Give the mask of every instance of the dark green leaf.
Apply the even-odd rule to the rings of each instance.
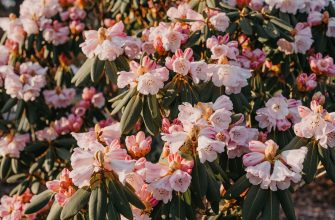
[[[90,196],[91,192],[86,190],[82,188],[79,188],[75,193],[69,200],[64,207],[61,213],[61,219],[64,220],[70,218],[74,216],[88,203]]]
[[[102,61],[100,60],[96,57],[95,56],[93,63],[93,65],[91,67],[91,78],[92,82],[97,82],[100,78],[102,76],[105,63],[105,61]]]
[[[228,199],[232,198],[236,198],[240,196],[251,184],[247,178],[246,175],[244,175],[238,179],[227,191],[224,197]]]
[[[272,191],[270,191],[268,197],[263,211],[262,216],[264,220],[279,220],[279,204],[280,206],[276,193]]]
[[[98,187],[94,189],[93,189],[90,196],[89,205],[89,219],[92,220],[104,220],[106,216],[107,202],[107,194],[105,191],[102,187]]]
[[[9,98],[4,105],[1,110],[1,113],[3,113],[7,112],[13,108],[11,107],[14,107],[16,105],[17,101],[17,99],[13,98]]]
[[[285,214],[288,220],[295,220],[296,218],[295,214],[294,207],[290,193],[288,189],[284,190],[278,190],[276,194],[277,194],[278,199]]]
[[[49,202],[54,193],[52,191],[48,190],[45,191],[39,194],[34,196],[31,201],[28,205],[26,209],[25,210],[25,214],[31,214],[36,212],[40,210],[46,206]]]
[[[63,207],[59,205],[57,201],[54,201],[54,202],[51,208],[46,220],[59,220],[60,218],[60,217]]]
[[[255,220],[263,208],[266,202],[266,199],[268,194],[268,190],[261,189],[260,186],[252,185],[249,190],[243,203],[243,209],[242,213],[243,217],[244,220]]]
[[[5,179],[6,176],[10,168],[11,163],[11,159],[8,157],[3,157],[1,161],[0,168],[0,178],[1,180]]]
[[[317,171],[317,167],[319,162],[318,149],[317,145],[312,142],[311,142],[307,144],[308,151],[303,164],[303,179],[304,179],[306,183],[308,183],[312,182]]]
[[[135,124],[138,120],[142,109],[142,98],[139,93],[137,95],[132,97],[125,108],[125,109],[122,115],[120,123],[120,127],[122,134],[128,133],[129,131],[133,129]]]

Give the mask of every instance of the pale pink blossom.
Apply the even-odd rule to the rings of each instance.
[[[49,24],[45,24],[43,28],[43,36],[46,41],[53,44],[54,45],[60,45],[66,43],[69,39],[69,35],[70,31],[68,27],[61,23],[56,20]]]
[[[6,46],[0,45],[0,68],[3,65],[7,65],[8,63],[10,52],[8,48]],[[0,85],[1,87],[1,82]]]
[[[248,85],[247,79],[251,78],[251,74],[250,70],[242,68],[238,66],[227,64],[209,64],[209,68],[212,74],[212,81],[214,85],[218,87],[225,86],[225,90],[226,94],[236,94],[240,93],[242,88]]]
[[[22,23],[20,19],[15,17],[15,15],[10,15],[10,17],[8,18],[0,18],[0,28],[4,30],[7,34],[7,39],[8,39],[18,44],[22,44],[25,38],[25,32],[23,28]]]
[[[105,104],[105,97],[104,99],[103,93],[99,92],[99,93],[94,94],[91,101],[93,105],[94,106],[98,108],[102,108]]]
[[[124,52],[122,47],[126,38],[126,34],[124,32],[124,25],[122,22],[118,22],[113,26],[107,29],[101,28],[97,31],[93,30],[85,31],[84,33],[85,41],[80,46],[83,52],[88,58],[92,58],[97,55],[100,60],[106,60],[113,61]]]
[[[222,12],[221,13],[217,13],[217,14],[211,17],[210,17],[209,21],[210,21],[214,28],[215,29],[222,32],[225,32],[228,27],[230,23],[230,19],[229,18],[226,14],[227,13]]]
[[[334,61],[332,57],[328,56],[323,57],[321,53],[317,53],[316,55],[312,56],[309,57],[309,63],[312,71],[316,74],[331,76],[335,76],[335,66]]]
[[[206,47],[210,49],[212,53],[211,59],[219,59],[225,57],[230,58],[228,59],[236,60],[239,53],[238,46],[238,42],[236,41],[229,41],[229,34],[227,34],[223,36],[211,36],[213,37],[207,39],[206,42]]]
[[[311,109],[304,106],[299,106],[298,108],[299,114],[301,118],[301,122],[295,124],[294,127],[295,134],[300,137],[310,138],[314,138],[319,141],[319,143],[322,147],[327,148],[328,146],[328,135],[331,140],[332,138],[332,134],[335,130],[335,123],[333,123],[333,117],[334,119],[333,113],[329,113],[320,105],[314,100],[311,103]]]
[[[296,79],[297,87],[299,91],[305,92],[314,90],[317,86],[317,78],[315,73],[310,74],[309,76],[305,73],[300,73]]]
[[[93,174],[100,171],[104,170],[109,171],[113,171],[117,173],[120,181],[124,182],[126,175],[133,170],[135,162],[134,160],[128,160],[129,156],[126,150],[121,148],[119,141],[117,140],[112,141],[111,144],[105,147],[100,143],[96,140],[97,141],[91,142],[87,147],[87,143],[83,144],[82,142],[78,143],[79,147],[74,149],[74,151],[71,157],[71,165],[73,169],[69,175],[72,179],[73,183],[80,188],[90,185],[90,179]]]
[[[143,157],[150,152],[151,148],[152,139],[151,136],[145,137],[145,136],[144,132],[141,131],[136,134],[137,135],[128,136],[126,137],[125,142],[127,149],[130,155],[134,158],[139,158]]]
[[[12,135],[11,133],[0,138],[0,154],[3,158],[4,157],[8,156],[14,158],[19,158],[20,154],[20,153],[25,147],[30,140],[30,138],[29,134],[18,134]]]
[[[64,206],[75,192],[76,191],[73,185],[72,180],[69,176],[70,175],[70,171],[68,169],[64,168],[62,171],[58,180],[47,181],[46,184],[47,188],[52,191],[56,193],[55,195],[55,199],[59,205]]]
[[[296,14],[298,10],[303,9],[305,6],[305,0],[265,0],[265,4],[266,2],[269,6],[270,10],[273,8],[277,8],[278,9],[282,12],[285,13]]]
[[[124,71],[118,72],[117,84],[119,88],[123,88],[127,86],[133,87],[137,86],[137,90],[142,94],[146,95],[150,94],[153,95],[157,94],[160,89],[163,88],[165,80],[168,80],[169,74],[168,70],[164,67],[161,67],[148,57],[147,56],[142,59],[142,65],[134,61],[130,61],[130,68],[132,70],[128,72]]]
[[[249,69],[256,69],[260,68],[265,61],[266,57],[266,55],[262,50],[257,48],[258,49],[252,50],[243,49],[242,53],[239,57],[238,55],[238,60],[242,65],[242,67]]]
[[[46,85],[46,81],[45,77],[48,67],[43,68],[37,63],[28,62],[26,63],[22,63],[20,66],[19,76],[17,73],[7,74],[5,81],[5,85],[6,93],[13,98],[23,99],[25,101],[34,101],[40,94],[41,89]]]
[[[247,168],[245,169],[247,173],[246,175],[252,185],[259,185],[263,189],[269,189],[273,191],[284,190],[290,187],[291,182],[298,183],[301,179],[302,172],[304,159],[307,153],[307,147],[302,147],[298,149],[282,151],[279,155],[278,152],[279,147],[273,140],[269,140],[264,143],[257,141],[251,141],[249,144],[249,148],[251,152],[244,155],[243,158],[243,163]]]
[[[283,52],[287,55],[293,54],[294,50],[294,44],[291,42],[290,42],[283,38],[280,38],[277,42],[277,44],[279,51]]]
[[[312,38],[312,34],[311,27],[306,23],[298,23],[295,27],[296,35],[295,33],[294,40],[294,49],[296,53],[300,53],[305,54],[307,50],[309,50],[311,47],[314,41]]]
[[[322,22],[322,20],[323,16],[321,12],[317,11],[312,11],[310,12],[309,12],[307,20],[309,25],[314,26],[320,25]]]
[[[331,37],[333,37],[334,39],[335,35],[335,17],[331,17],[330,19],[329,17],[327,29],[326,36]]]
[[[73,99],[76,94],[75,89],[71,88],[64,88],[57,87],[53,90],[44,90],[43,93],[45,101],[47,105],[50,105],[55,108],[64,108],[70,105],[73,100]]]
[[[178,18],[183,19],[188,19],[193,21],[188,23],[191,27],[191,29],[192,31],[201,30],[204,25],[205,25],[204,21],[204,17],[199,13],[191,9],[191,7],[186,3],[182,4],[179,4],[177,8],[173,7],[169,8],[168,12],[167,10],[167,15],[170,19],[174,19]]]
[[[8,65],[3,65],[5,66],[0,66],[0,87],[3,87],[4,86],[4,82],[6,78],[7,75],[11,74],[15,74],[13,67]],[[1,47],[0,49],[1,51]]]
[[[50,127],[47,127],[41,130],[35,132],[36,136],[39,141],[46,141],[50,142],[56,139],[59,135],[56,130],[55,130],[53,126],[48,126]]]

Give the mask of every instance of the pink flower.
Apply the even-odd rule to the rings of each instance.
[[[187,4],[186,3],[178,5],[178,8],[172,7],[167,11],[167,15],[170,19],[174,19],[178,18],[185,19],[195,20],[197,21],[188,22],[191,26],[191,30],[194,31],[202,29],[205,23],[204,24],[204,19],[202,15],[191,9],[191,7]]]
[[[73,99],[76,94],[75,89],[71,88],[63,88],[57,87],[53,90],[44,90],[43,93],[46,104],[49,105],[53,106],[55,108],[64,108],[70,105],[73,100]]]
[[[219,13],[217,13],[217,14],[211,17],[210,17],[209,21],[210,21],[214,28],[215,29],[222,32],[225,32],[229,25],[230,21],[229,17],[223,12]]]
[[[54,45],[60,45],[66,43],[69,39],[69,35],[70,31],[68,27],[61,23],[56,20],[53,23],[49,24],[45,24],[44,30],[43,32],[43,36],[46,41],[53,44]]]
[[[256,69],[260,68],[265,61],[266,57],[266,54],[261,50],[257,48],[258,49],[252,50],[254,51],[244,49],[242,53],[243,54],[238,57],[238,61],[241,62],[242,66],[242,67],[250,69],[249,68],[256,70],[254,69]]]
[[[21,20],[17,18],[16,17],[15,15],[11,14],[9,18],[0,18],[0,28],[4,30],[7,34],[7,38],[12,41],[16,43],[21,45],[23,42],[25,38],[25,32],[22,25]]]
[[[238,42],[236,41],[229,41],[229,34],[227,34],[223,36],[211,36],[213,37],[207,39],[206,44],[207,48],[211,49],[212,54],[211,58],[214,59],[219,59],[223,57],[226,57],[230,59],[236,60],[239,53],[238,46]]]
[[[151,146],[152,140],[151,136],[148,136],[146,139],[144,132],[141,131],[136,134],[138,135],[127,136],[125,140],[126,146],[129,153],[133,158],[139,158],[143,157],[151,151]]]
[[[123,88],[128,85],[131,87],[135,87],[137,84],[137,90],[142,94],[147,95],[149,94],[154,95],[158,93],[159,89],[163,88],[165,80],[168,80],[169,74],[168,70],[164,67],[159,66],[152,60],[147,56],[143,58],[142,65],[134,61],[131,61],[130,64],[131,71],[128,72],[124,71],[118,72],[118,77],[117,84],[119,88]]]
[[[227,64],[209,64],[209,67],[212,74],[212,80],[214,85],[218,87],[225,86],[225,90],[226,94],[237,94],[241,92],[241,88],[242,88],[248,85],[247,79],[251,77],[251,73],[249,69],[244,69],[238,66]]]
[[[320,25],[322,22],[322,20],[323,16],[321,12],[317,11],[312,11],[310,12],[309,12],[307,20],[309,25],[314,26]]]
[[[11,74],[15,74],[14,71],[14,70],[12,66],[4,65],[5,66],[0,66],[0,87],[3,87],[4,83],[4,79],[5,80],[7,75]]]
[[[305,92],[314,90],[317,86],[317,78],[315,73],[309,75],[309,77],[306,73],[302,73],[297,77],[296,81],[297,85],[299,91]]]
[[[46,182],[46,185],[48,189],[56,193],[55,198],[59,205],[64,206],[75,192],[76,191],[73,185],[71,178],[69,177],[70,173],[70,172],[67,168],[63,169],[60,175],[59,180],[54,180]]]
[[[43,68],[37,63],[28,62],[20,64],[20,71],[19,75],[12,73],[7,74],[5,81],[5,85],[6,93],[13,98],[23,99],[25,101],[34,101],[40,94],[41,89],[46,85],[45,75],[47,71],[47,67]]]
[[[330,19],[329,17],[327,31],[326,33],[326,36],[331,37],[335,37],[335,17],[331,17]]]
[[[299,114],[301,118],[301,122],[295,124],[294,127],[295,134],[300,137],[310,138],[314,138],[319,141],[319,143],[322,147],[327,148],[328,146],[328,135],[331,140],[332,138],[332,134],[335,130],[335,124],[333,118],[333,113],[329,113],[320,105],[314,100],[311,103],[311,109],[304,106],[299,106],[298,108]]]
[[[102,93],[100,92],[101,93],[97,93],[94,95],[93,96],[91,101],[93,105],[94,106],[98,108],[102,108],[105,104],[105,99]]]
[[[37,131],[35,132],[36,136],[39,141],[46,141],[50,142],[54,140],[59,136],[57,132],[54,128],[53,126],[49,126],[51,127],[47,127],[42,130]]]
[[[257,141],[251,141],[249,144],[249,148],[252,152],[248,153],[243,156],[243,162],[246,167],[247,177],[252,185],[259,185],[263,189],[269,189],[273,191],[277,191],[277,189],[284,190],[288,188],[292,182],[296,183],[300,181],[302,172],[304,159],[307,153],[307,147],[302,147],[298,149],[284,151],[277,155],[278,146],[273,140],[269,140],[264,143]]]
[[[307,50],[308,50],[311,48],[312,44],[314,41],[312,38],[312,36],[311,27],[306,24],[302,23],[298,23],[295,28],[296,32],[297,32],[295,36],[294,37],[294,49],[296,53],[300,53],[305,54]]]
[[[74,149],[74,151],[71,157],[71,165],[73,169],[69,175],[72,179],[73,183],[80,188],[90,185],[90,179],[93,173],[101,171],[101,170],[112,171],[112,170],[117,173],[121,182],[124,182],[127,173],[132,172],[135,162],[134,160],[127,160],[129,157],[126,150],[121,148],[118,140],[114,140],[109,146],[105,147],[96,140],[96,141],[91,142],[88,147],[86,142],[84,146],[82,142],[78,143],[79,147]]]
[[[316,74],[323,74],[329,76],[335,76],[335,65],[332,57],[327,56],[323,57],[321,53],[318,53],[314,56],[310,56],[309,59],[310,66],[312,71]]]
[[[6,46],[0,45],[0,68],[3,65],[7,65],[8,63],[10,52],[8,48]],[[0,86],[2,86],[1,84],[0,82]]]
[[[281,12],[285,13],[296,14],[299,9],[303,9],[305,6],[305,1],[301,0],[287,0],[283,1],[271,0],[265,0],[265,4],[266,3],[269,5],[270,9],[275,8],[279,9]]]
[[[14,158],[19,158],[20,154],[20,150],[21,151],[25,148],[26,144],[30,141],[30,137],[29,134],[21,134],[23,135],[18,134],[14,135],[10,134],[6,135],[8,136],[4,136],[0,138],[0,155],[4,157],[8,156]]]
[[[178,192],[186,192],[191,182],[192,177],[186,172],[184,172],[180,170],[176,170],[171,176],[169,179],[169,183],[170,183],[172,189]]]
[[[122,22],[118,22],[113,26],[107,29],[101,28],[97,31],[93,30],[85,31],[84,34],[85,38],[85,42],[80,45],[81,46],[84,54],[89,58],[93,58],[94,56],[98,56],[100,60],[106,60],[113,61],[124,52],[122,47],[125,40],[126,34],[122,31],[124,30],[124,26]]]
[[[26,215],[24,213],[26,206],[32,198],[32,194],[31,194],[29,189],[27,189],[21,196],[17,195],[10,197],[6,195],[2,196],[0,202],[0,218],[4,220],[15,220],[28,219],[32,220],[36,218],[36,214]]]
[[[291,42],[290,42],[283,38],[280,38],[277,42],[277,44],[279,51],[283,52],[287,55],[293,54],[294,50],[294,44]]]

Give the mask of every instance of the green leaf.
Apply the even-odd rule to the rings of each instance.
[[[263,211],[262,216],[264,220],[279,220],[279,204],[280,206],[276,193],[270,190],[265,206]]]
[[[129,219],[132,219],[133,217],[132,211],[130,207],[129,203],[125,194],[122,188],[124,187],[120,184],[122,183],[119,184],[116,182],[117,180],[113,181],[112,180],[109,184],[110,197],[110,201],[112,201],[116,210],[120,213],[125,217]]]
[[[17,174],[18,173],[19,165],[19,160],[15,158],[11,158],[11,167],[14,173]]]
[[[71,81],[73,83],[77,86],[81,85],[86,79],[89,75],[91,71],[92,66],[94,61],[94,58],[90,59],[87,59],[84,63],[79,69],[74,76]]]
[[[25,178],[26,176],[26,174],[24,173],[19,173],[21,174],[16,174],[7,178],[6,182],[9,183],[14,183]]]
[[[318,149],[317,145],[312,142],[311,142],[307,144],[308,151],[303,164],[303,179],[304,179],[306,183],[308,183],[312,182],[314,178],[317,171],[317,167],[319,162]]]
[[[129,64],[127,59],[124,55],[120,55],[122,56],[117,57],[114,62],[115,62],[116,65],[119,71],[129,71],[130,69]]]
[[[0,168],[0,178],[1,180],[5,179],[6,176],[10,168],[11,162],[10,158],[8,157],[3,157],[1,161]]]
[[[242,19],[241,17],[240,23],[240,27],[243,33],[244,33],[249,36],[251,36],[253,33],[252,24],[251,26],[251,21],[247,18],[243,17]]]
[[[207,196],[206,196],[209,201],[210,201],[211,207],[214,212],[214,213],[218,214],[219,210],[220,194],[220,186],[213,176],[209,175],[208,176],[208,183],[207,192]]]
[[[184,204],[180,197],[181,196],[174,196],[171,202],[171,204],[169,214],[169,219],[182,220],[186,219]]]
[[[284,190],[278,190],[276,194],[277,194],[278,199],[285,214],[288,219],[289,220],[295,220],[296,218],[293,204],[292,199],[290,193],[288,189]]]
[[[330,151],[329,152],[329,147],[327,148],[325,148],[320,145],[318,146],[319,156],[319,157],[322,163],[326,170],[328,178],[329,177],[334,183],[335,181],[335,165],[331,158]]]
[[[63,220],[68,219],[74,216],[88,203],[90,196],[91,192],[82,188],[79,188],[75,193],[69,200],[64,207],[61,213],[61,219]]]
[[[114,83],[117,83],[117,74],[118,70],[114,61],[106,61],[105,66],[106,74],[109,79],[110,80]]]
[[[140,209],[144,209],[146,208],[145,206],[139,198],[132,190],[129,186],[126,186],[124,189],[124,191],[128,201],[134,206]]]
[[[158,108],[159,108],[157,100],[156,95],[149,95],[145,98],[147,98],[148,105],[152,116],[152,118],[156,118],[157,117],[159,113]]]
[[[142,108],[142,98],[139,93],[137,95],[132,97],[125,108],[121,118],[120,125],[121,133],[123,134],[127,133],[134,128],[135,123],[138,121]]]
[[[136,94],[136,88],[133,88],[127,91],[127,92],[122,99],[113,110],[112,109],[111,115],[113,115],[119,112],[124,105],[126,105],[126,104],[129,100],[131,98]]]
[[[198,44],[199,41],[201,36],[201,32],[202,31],[198,30],[194,32],[190,35],[190,36],[187,41],[184,45],[183,47],[185,48],[189,48],[197,44]]]
[[[244,175],[241,177],[229,188],[224,196],[224,198],[230,199],[232,198],[236,198],[240,196],[250,185],[251,187],[251,184],[247,178],[246,175]]]
[[[270,38],[274,38],[274,39],[279,37],[280,35],[280,34],[276,27],[273,23],[269,22],[267,22],[267,23],[263,25],[263,27],[266,33]]]
[[[60,217],[63,207],[59,205],[57,201],[54,201],[54,202],[51,208],[46,220],[59,220],[60,218]]]
[[[15,104],[16,106],[17,100],[16,98],[9,98],[3,106],[1,110],[1,113],[3,113],[7,112],[12,109],[13,106],[14,108]]]
[[[91,78],[92,82],[97,82],[100,78],[102,76],[105,63],[105,61],[102,61],[100,60],[96,57],[95,56],[93,63],[93,65],[91,67]]]
[[[93,189],[90,196],[89,205],[89,219],[92,220],[104,220],[106,216],[107,202],[107,194],[105,191],[102,187],[98,187],[94,189]]]
[[[153,118],[147,102],[146,102],[144,103],[143,104],[142,115],[143,121],[145,125],[147,130],[151,135],[156,136],[159,131],[159,127],[157,121],[156,123],[156,119]]]
[[[305,138],[301,137],[295,136],[285,147],[280,150],[281,152],[283,151],[295,149],[299,149],[300,147],[305,146],[308,144],[309,140]]]
[[[36,212],[40,210],[46,206],[49,202],[54,193],[52,191],[48,190],[45,191],[39,194],[34,196],[30,202],[25,210],[24,214],[31,214]]]
[[[56,153],[61,159],[65,160],[69,160],[71,155],[70,151],[66,149],[60,148],[55,148],[56,152]]]
[[[109,202],[107,209],[107,219],[110,220],[120,220],[120,216],[117,212],[112,202]]]
[[[243,209],[242,213],[243,217],[244,220],[255,220],[263,208],[265,204],[268,193],[268,190],[261,189],[260,186],[252,185],[249,190],[243,203]]]

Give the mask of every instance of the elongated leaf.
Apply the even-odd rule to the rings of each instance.
[[[220,186],[217,182],[213,176],[209,175],[208,176],[208,183],[207,192],[207,196],[206,196],[209,201],[210,201],[211,207],[214,212],[214,213],[218,214],[219,210],[220,194]]]
[[[307,145],[309,141],[308,139],[296,136],[282,149],[280,150],[282,151],[294,149],[297,149],[303,146],[306,146]]]
[[[106,61],[105,66],[106,74],[109,79],[114,83],[117,83],[117,72],[118,72],[115,62],[111,61]]]
[[[31,214],[36,212],[40,210],[48,204],[51,198],[54,193],[52,191],[48,190],[45,191],[39,194],[34,196],[31,201],[28,205],[26,209],[25,210],[25,214]]]
[[[123,106],[127,105],[126,104],[129,100],[130,99],[136,94],[136,88],[132,88],[134,89],[131,89],[127,92],[122,99],[114,109],[112,110],[111,115],[113,115],[119,112]]]
[[[9,183],[14,183],[25,178],[26,176],[27,175],[23,173],[19,173],[21,174],[18,174],[11,176],[8,178],[7,178],[6,182]]]
[[[156,118],[159,113],[158,107],[159,108],[157,100],[156,95],[148,95],[147,98],[148,105],[152,116],[152,118]]]
[[[190,36],[186,43],[184,44],[184,48],[189,48],[193,46],[199,42],[201,35],[201,31],[199,30],[194,32],[190,35]]]
[[[240,25],[242,32],[249,36],[251,36],[253,32],[252,26],[251,25],[251,21],[247,18],[243,17],[240,21]]]
[[[90,196],[89,205],[89,219],[92,220],[104,220],[106,216],[107,202],[107,194],[105,191],[102,187],[98,187],[94,189],[93,189]]]
[[[154,136],[158,134],[159,130],[159,127],[157,121],[156,123],[156,119],[153,118],[147,102],[143,103],[142,115],[143,121],[145,125],[147,130],[150,134]]]
[[[263,208],[265,204],[267,196],[268,196],[268,190],[261,189],[259,186],[253,185],[252,185],[249,190],[247,194],[246,198],[243,203],[243,209],[242,213],[243,217],[244,220],[255,220]]]
[[[329,177],[334,183],[335,181],[335,163],[332,161],[330,153],[329,148],[325,148],[320,145],[318,146],[319,156],[319,157],[322,163],[326,170],[328,178]]]
[[[93,65],[91,67],[91,79],[93,82],[97,82],[100,78],[103,73],[104,65],[105,65],[105,61],[103,61],[99,60],[96,56],[96,58],[94,58]]]
[[[73,84],[74,82],[76,86],[78,86],[84,82],[89,75],[91,71],[92,66],[94,61],[94,58],[90,59],[87,59],[84,63],[79,69],[76,73],[74,77],[73,77],[71,81]]]
[[[296,218],[295,214],[294,207],[290,193],[288,189],[284,190],[278,190],[277,192],[277,196],[283,210],[285,214],[288,219],[289,220],[295,220]]]
[[[63,207],[59,205],[57,201],[54,201],[54,202],[47,217],[47,220],[59,220],[60,218],[60,217]]]
[[[136,207],[140,209],[145,209],[145,206],[135,193],[134,193],[127,185],[124,189],[125,194],[129,202]]]
[[[121,185],[119,185],[114,181],[109,183],[110,199],[110,201],[112,201],[114,206],[118,212],[119,213],[120,213],[125,217],[129,219],[132,219],[133,217],[132,211],[129,204],[125,194],[121,187],[117,187]]]
[[[251,184],[247,178],[246,175],[244,175],[241,177],[229,188],[224,196],[224,197],[228,199],[232,198],[236,198],[240,196],[250,185],[251,187]]]
[[[262,216],[264,220],[279,220],[279,206],[280,204],[277,197],[276,193],[272,191],[270,191],[268,197],[262,214],[263,214]]]
[[[13,108],[11,107],[14,107],[17,102],[17,99],[13,98],[9,98],[4,105],[1,110],[1,113],[3,113],[7,112]]]
[[[6,176],[10,168],[11,162],[11,161],[9,157],[3,157],[1,161],[0,168],[0,179],[2,179],[3,180]]]
[[[318,149],[317,145],[316,145],[311,142],[307,145],[308,151],[303,164],[303,179],[304,179],[306,183],[308,183],[312,182],[317,171],[317,167],[319,162]]]
[[[88,203],[90,196],[91,192],[84,189],[80,188],[75,193],[69,200],[64,207],[61,213],[61,219],[64,220],[72,217],[76,215],[80,210],[82,208]]]
[[[186,218],[185,210],[183,201],[181,200],[180,196],[174,196],[171,202],[171,204],[169,214],[170,219],[183,220],[187,219]]]
[[[137,95],[132,97],[126,107],[122,115],[120,123],[121,131],[123,134],[127,133],[131,130],[132,130],[135,124],[138,120],[142,109],[142,98],[138,93]]]
[[[117,212],[112,202],[109,202],[107,209],[107,219],[110,220],[120,220],[120,216]]]

